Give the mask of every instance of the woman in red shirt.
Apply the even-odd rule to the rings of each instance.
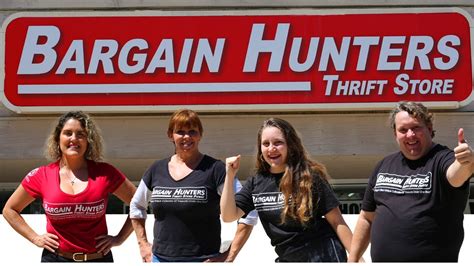
[[[129,205],[136,188],[119,170],[109,164],[102,162],[102,139],[98,129],[92,119],[86,114],[80,111],[71,111],[61,116],[56,126],[52,131],[47,143],[46,155],[54,162],[35,169],[28,173],[19,186],[9,199],[3,210],[3,216],[16,231],[38,247],[44,248],[41,262],[69,262],[73,261],[114,262],[110,249],[123,243],[133,230],[129,217],[125,222],[120,232],[115,236],[108,235],[106,220],[106,211],[109,194],[113,194]],[[45,234],[38,234],[28,225],[20,214],[23,209],[33,202],[36,198],[40,199],[47,219],[47,229]]]

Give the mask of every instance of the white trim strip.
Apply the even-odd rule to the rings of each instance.
[[[30,85],[18,85],[18,94],[86,94],[109,93],[167,93],[202,92],[248,92],[271,91],[311,91],[311,82],[237,82],[235,83],[161,83],[139,84],[52,84]]]
[[[282,104],[279,103],[269,104],[186,104],[186,107],[195,111],[210,112],[263,112],[284,111],[288,112],[303,111],[330,111],[353,112],[354,110],[361,111],[374,111],[378,110],[383,111],[391,110],[399,102],[385,102],[359,103],[314,103]],[[100,105],[102,106],[94,105],[89,106],[85,105],[51,106],[16,106],[6,102],[14,112],[27,114],[30,113],[40,113],[44,114],[49,113],[60,114],[69,111],[73,108],[88,112],[109,113],[138,113],[149,112],[158,113],[167,112],[167,113],[176,111],[181,105]],[[457,101],[447,101],[445,102],[423,102],[424,105],[431,109],[456,109],[462,107]]]

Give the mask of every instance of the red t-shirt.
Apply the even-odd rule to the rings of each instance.
[[[66,252],[80,252],[93,253],[97,251],[95,237],[108,234],[105,216],[108,199],[108,195],[116,190],[125,181],[125,176],[118,170],[109,164],[100,162],[88,161],[88,171],[89,175],[87,187],[81,192],[75,195],[65,193],[60,188],[59,165],[59,161],[37,168],[31,171],[22,181],[22,185],[31,196],[42,199],[42,203],[47,219],[47,232],[57,235],[59,239],[59,250]]]

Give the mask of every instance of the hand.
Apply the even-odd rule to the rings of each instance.
[[[472,149],[466,141],[465,137],[464,136],[464,132],[463,128],[460,128],[458,132],[458,146],[454,148],[455,157],[456,161],[463,165],[466,164],[470,164],[474,163],[474,155]]]
[[[31,242],[37,246],[41,248],[44,248],[48,250],[53,253],[55,253],[55,250],[59,248],[59,242],[56,240],[60,239],[55,235],[50,233],[45,233],[47,234],[39,235],[33,238]]]
[[[227,252],[221,253],[217,256],[210,258],[203,262],[230,262],[232,261],[227,261],[228,253],[229,255],[229,250],[225,251]]]
[[[103,235],[95,238],[95,239],[97,242],[96,246],[97,250],[97,252],[101,253],[104,255],[108,254],[108,253],[113,246],[118,246],[122,244],[122,240],[121,242],[118,238],[119,237],[107,235]]]
[[[234,177],[236,174],[240,166],[240,161],[241,155],[239,155],[235,156],[226,158],[226,170],[229,176],[230,176]]]
[[[152,245],[148,242],[144,242],[139,244],[140,253],[143,262],[151,262],[152,260]]]

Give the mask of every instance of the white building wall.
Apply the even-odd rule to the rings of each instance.
[[[2,237],[2,241],[0,241],[0,261],[2,265],[40,265],[40,262],[42,249],[37,247],[15,232],[2,216],[0,219],[0,233]],[[249,239],[235,260],[235,264],[246,265],[267,265],[273,263],[275,258],[277,257],[260,223],[258,223],[254,229]],[[133,234],[120,246],[112,248],[115,264],[127,266],[141,264],[141,259],[135,235]],[[474,260],[474,225],[474,215],[465,215],[464,225],[465,235],[458,262],[462,265],[471,265]],[[45,233],[46,223],[45,215],[24,215],[25,219],[36,232],[40,234]],[[126,217],[125,215],[107,215],[107,222],[110,234],[113,235],[118,233]],[[232,240],[236,227],[236,223],[222,223],[222,242]],[[152,234],[153,230],[153,216],[146,220],[146,227],[148,238],[151,242],[153,238]],[[344,218],[351,229],[354,230],[358,215],[344,215]],[[365,262],[370,262],[370,247],[364,255]]]

